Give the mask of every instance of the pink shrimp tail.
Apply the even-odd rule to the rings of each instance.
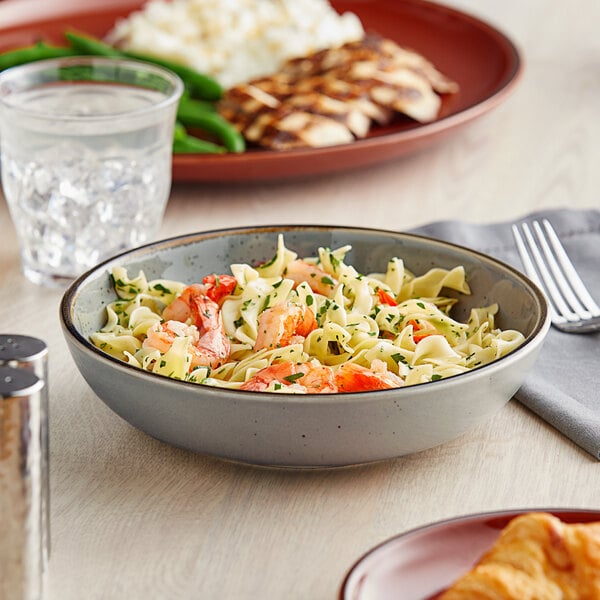
[[[231,350],[231,344],[225,333],[222,315],[218,304],[206,296],[194,297],[192,312],[196,315],[197,325],[200,331],[200,337],[195,346],[194,359],[192,364],[196,367],[195,363],[215,368],[221,365],[229,357]]]

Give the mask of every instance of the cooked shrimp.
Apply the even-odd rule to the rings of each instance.
[[[404,383],[400,377],[387,370],[387,366],[382,360],[373,360],[371,364],[371,369],[359,365],[355,363],[345,363],[335,372],[335,382],[340,392],[354,392],[394,388],[401,387]]]
[[[194,299],[193,312],[197,312],[197,317],[200,322],[199,326],[186,324],[178,320],[169,320],[155,325],[148,330],[147,336],[142,345],[147,348],[154,348],[163,353],[168,351],[177,336],[187,336],[191,338],[190,352],[192,356],[191,368],[202,366],[218,367],[230,356],[230,342],[226,335],[218,304],[206,296],[199,296]]]
[[[201,322],[200,337],[195,346],[197,351],[198,356],[202,356],[202,362],[197,363],[200,365],[207,365],[213,368],[218,366],[228,359],[231,351],[231,344],[226,334],[221,312],[218,304],[206,296],[196,299],[195,304]]]
[[[213,274],[204,277],[202,281],[206,288],[206,295],[211,299],[220,304],[224,298],[235,290],[237,283],[236,278],[231,275],[223,274],[219,275]]]
[[[273,364],[260,370],[250,379],[243,384],[240,389],[254,391],[265,391],[273,384],[279,384],[284,387],[294,385],[295,389],[307,393],[334,393],[338,391],[334,381],[333,370],[329,367],[310,362],[298,364],[289,362],[282,362]]]
[[[170,320],[163,323],[158,322],[148,329],[146,338],[141,345],[145,348],[151,348],[159,350],[162,353],[166,353],[170,348],[175,338],[185,336],[190,337],[193,344],[197,343],[199,336],[198,329],[194,326],[190,326],[176,320]]]
[[[254,352],[265,348],[272,349],[286,346],[295,343],[301,343],[310,332],[317,328],[316,317],[310,308],[289,303],[281,303],[265,310],[259,315],[257,336],[254,347]]]
[[[178,297],[165,308],[162,314],[164,320],[175,320],[185,322],[191,317],[195,325],[200,326],[201,320],[199,314],[200,309],[198,308],[197,303],[200,298],[207,297],[217,303],[221,303],[224,297],[232,293],[235,288],[237,281],[233,276],[225,274],[219,275],[212,274],[204,277],[201,284],[196,283],[190,285],[184,289]]]
[[[293,280],[297,285],[305,281],[314,292],[327,296],[333,292],[337,284],[337,282],[331,275],[315,265],[303,260],[298,259],[291,262],[287,265],[284,277]]]
[[[201,284],[192,284],[184,289],[181,294],[164,309],[162,316],[165,321],[174,320],[184,322],[192,317],[194,324],[197,324],[197,309],[195,305],[195,300],[206,295],[206,287]]]

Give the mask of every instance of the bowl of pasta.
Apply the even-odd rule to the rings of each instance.
[[[517,270],[490,257],[456,245],[416,235],[364,228],[299,225],[238,228],[190,234],[157,242],[117,255],[85,273],[67,289],[61,303],[61,325],[74,362],[96,395],[127,422],[161,441],[190,450],[248,464],[284,467],[329,467],[368,463],[424,450],[451,440],[488,419],[511,399],[534,363],[550,324],[546,302],[539,289]]]

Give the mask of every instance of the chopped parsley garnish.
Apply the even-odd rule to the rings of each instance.
[[[268,308],[271,297],[272,296],[268,295],[266,296],[260,311],[261,312]]]
[[[305,375],[303,372],[297,372],[299,373],[292,374],[285,377],[283,378],[290,383],[292,383],[299,379]]]
[[[170,294],[172,293],[170,289],[166,288],[166,287],[159,283],[158,283],[153,286],[153,288],[157,291],[159,291],[165,294]]]
[[[268,267],[274,264],[277,259],[278,255],[277,253],[276,253],[271,260],[268,261],[259,266],[259,268],[263,268]]]
[[[408,364],[407,360],[405,356],[399,353],[395,353],[390,357],[397,363]]]

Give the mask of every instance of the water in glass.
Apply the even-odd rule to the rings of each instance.
[[[116,115],[111,128],[93,121],[74,124],[60,119],[50,123],[27,119],[6,129],[2,141],[2,173],[4,192],[20,239],[24,273],[34,281],[49,277],[71,279],[106,257],[126,248],[141,244],[154,236],[160,224],[171,183],[170,169],[172,125],[161,120],[125,119],[118,125],[119,113],[127,113],[156,103],[158,92],[129,86],[64,84],[23,92],[14,100],[20,107],[35,106],[37,111],[67,113],[72,116],[103,114]]]

